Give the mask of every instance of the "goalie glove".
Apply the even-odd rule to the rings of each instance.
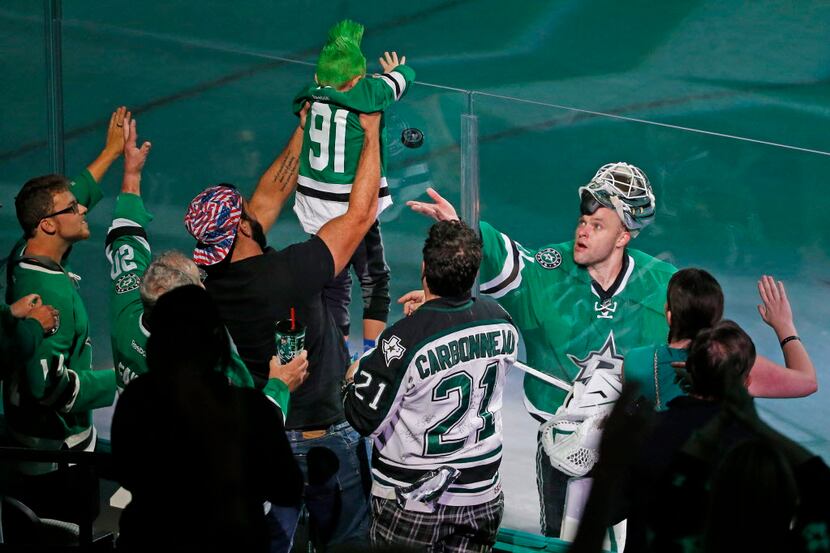
[[[601,424],[607,414],[603,412],[590,416],[567,414],[556,415],[540,427],[542,446],[552,465],[562,472],[571,476],[581,477],[586,475],[593,467],[599,457],[599,447],[601,436]]]

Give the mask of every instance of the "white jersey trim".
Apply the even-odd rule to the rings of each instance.
[[[480,290],[487,290],[500,286],[509,279],[514,270],[515,262],[514,263],[515,251],[518,251],[519,246],[503,233],[499,233],[504,243],[506,254],[505,260],[501,271],[496,277],[480,285]],[[523,257],[519,251],[518,259],[519,267],[513,280],[506,287],[492,293],[482,292],[493,298],[500,298],[521,285],[522,279],[522,272],[525,266]]]
[[[619,294],[624,290],[626,286],[629,281],[634,269],[635,265],[634,259],[629,255],[628,258],[628,267],[619,285],[612,295],[613,297]],[[595,296],[600,297],[594,286],[590,286],[591,290]]]
[[[54,275],[61,274],[65,274],[61,271],[52,270],[36,265],[25,262],[22,262],[17,265],[23,269],[31,270],[48,274],[52,274]]]

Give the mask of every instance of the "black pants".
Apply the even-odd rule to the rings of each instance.
[[[358,246],[349,263],[340,274],[327,284],[324,290],[325,301],[336,323],[344,335],[349,335],[349,306],[351,298],[351,279],[350,268],[353,268],[361,286],[363,299],[363,318],[387,322],[390,306],[389,286],[390,272],[385,260],[383,243],[377,219]]]

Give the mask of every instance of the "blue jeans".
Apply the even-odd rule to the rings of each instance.
[[[295,458],[303,473],[306,483],[306,507],[313,517],[315,512],[327,513],[335,509],[335,493],[326,493],[324,486],[308,486],[307,454],[311,448],[322,447],[331,450],[339,460],[339,468],[331,488],[339,488],[340,502],[343,508],[333,534],[327,545],[344,544],[359,546],[369,546],[368,538],[370,507],[369,498],[371,479],[369,463],[370,442],[354,431],[346,421],[332,425],[324,436],[317,438],[304,438],[301,431],[285,431]],[[290,550],[303,505],[289,507],[273,505],[267,518],[272,529],[272,553]],[[332,503],[326,506],[327,499]]]

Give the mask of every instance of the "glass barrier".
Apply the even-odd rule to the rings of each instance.
[[[43,3],[21,0],[4,2],[0,6],[0,51],[4,52],[0,59],[4,83],[2,95],[4,107],[0,123],[0,203],[4,206],[1,211],[3,251],[0,257],[5,258],[12,245],[20,236],[20,229],[15,215],[14,198],[22,184],[32,176],[51,172],[48,144],[47,99],[47,70],[45,60]]]
[[[420,286],[420,252],[429,221],[406,208],[406,200],[423,198],[426,187],[434,186],[472,220],[476,215],[530,248],[572,239],[578,214],[578,190],[603,163],[625,160],[645,169],[654,187],[658,207],[656,220],[632,245],[679,267],[701,266],[719,278],[727,298],[726,314],[750,331],[761,354],[782,361],[775,337],[758,316],[756,281],[764,273],[786,281],[800,333],[819,369],[830,356],[828,287],[830,241],[823,197],[813,181],[830,170],[828,136],[806,119],[827,116],[790,106],[787,96],[773,109],[757,82],[726,83],[690,78],[705,68],[699,59],[684,78],[658,78],[659,86],[645,89],[632,73],[619,70],[646,63],[645,74],[676,64],[673,52],[696,45],[699,34],[690,27],[654,42],[640,41],[614,56],[575,63],[563,56],[552,62],[557,83],[512,83],[514,57],[504,55],[458,56],[467,73],[453,80],[459,64],[443,63],[447,47],[415,32],[395,34],[395,48],[419,50],[437,78],[469,85],[493,77],[493,93],[471,92],[421,82],[385,114],[388,135],[387,176],[394,204],[380,216],[392,282],[392,322],[402,315],[395,298]],[[141,183],[146,204],[155,217],[148,231],[155,252],[175,248],[189,253],[194,243],[181,223],[188,200],[209,184],[231,182],[248,195],[297,124],[290,107],[294,94],[314,77],[314,61],[329,22],[352,14],[346,1],[325,18],[298,19],[278,6],[247,6],[215,1],[151,3],[137,13],[134,4],[116,0],[104,10],[85,2],[63,4],[62,45],[64,161],[68,175],[78,174],[101,150],[110,113],[119,105],[129,105],[138,120],[140,139],[154,143]],[[25,179],[51,171],[42,4],[9,0],[0,5],[4,77],[16,86],[3,88],[4,116],[0,122],[0,187],[4,243],[11,245],[19,236],[12,199]],[[522,405],[521,372],[512,371],[505,396],[502,479],[507,502],[503,526],[537,533],[539,513],[535,475],[537,424]],[[109,282],[103,243],[121,178],[121,163],[117,161],[104,179],[105,198],[89,216],[93,238],[74,247],[73,264],[83,276],[81,292],[90,314],[96,368],[111,366],[107,291]],[[763,416],[782,431],[828,459],[827,394],[824,390],[802,400],[759,401]],[[461,2],[434,1],[373,7],[360,17],[367,27],[363,48],[366,53],[388,50],[386,31],[441,14],[439,29],[466,8]],[[277,247],[305,238],[292,211],[286,208],[268,238]],[[760,142],[781,140],[780,121],[793,116],[800,109],[794,147]],[[360,290],[355,282],[351,307],[353,348],[360,348]],[[520,41],[498,45],[516,54],[537,38],[534,29],[548,21],[541,18]],[[563,50],[581,34],[577,25],[557,33],[551,48]],[[696,8],[696,25],[728,16],[709,5]],[[407,129],[420,129],[425,137],[421,147],[407,147],[400,138]],[[552,9],[540,4],[508,24],[517,33],[527,19]],[[775,31],[795,25],[812,34],[807,10]],[[111,410],[99,410],[95,419],[102,436],[107,438]],[[806,79],[816,70],[804,59],[789,78]],[[680,23],[693,8],[674,6],[667,18]],[[817,88],[800,92],[807,107],[820,104]],[[575,20],[593,18],[588,7],[569,7]],[[452,29],[452,37],[482,34],[471,29]],[[552,101],[596,110],[588,111],[553,105]],[[539,63],[534,56],[524,56],[522,63]],[[618,33],[600,37],[615,44]]]
[[[830,320],[830,307],[818,297],[827,297],[830,241],[824,203],[816,198],[814,176],[830,172],[830,156],[610,116],[483,94],[473,93],[473,111],[479,122],[480,196],[481,218],[530,249],[573,239],[579,212],[578,187],[587,183],[602,164],[626,160],[643,169],[650,178],[657,200],[657,218],[631,245],[679,267],[697,266],[709,270],[722,284],[726,298],[726,316],[740,323],[752,336],[760,353],[782,363],[782,357],[775,334],[762,321],[755,306],[760,303],[756,283],[762,274],[771,274],[785,281],[800,333],[819,369],[830,353],[826,321]],[[527,415],[521,401],[521,374],[513,374],[505,406],[504,486],[507,508],[504,526],[538,531],[538,505],[534,466],[537,423]],[[758,401],[763,415],[779,429],[826,457],[830,453],[824,416],[802,417],[799,413],[828,413],[825,391],[803,399]]]

